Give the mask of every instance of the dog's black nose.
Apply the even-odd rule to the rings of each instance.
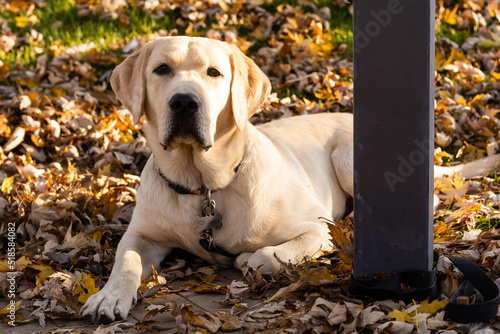
[[[172,111],[176,113],[187,113],[192,114],[199,111],[201,104],[200,100],[194,95],[190,94],[183,94],[180,93],[173,95],[169,102],[169,106]]]

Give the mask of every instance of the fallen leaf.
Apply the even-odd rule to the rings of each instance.
[[[407,323],[411,321],[411,317],[408,313],[395,309],[390,312],[389,312],[388,316],[398,322],[405,322]]]
[[[79,293],[78,302],[84,304],[91,295],[93,295],[99,291],[99,289],[95,287],[95,282],[93,278],[88,274],[84,273],[82,273],[82,280],[80,284],[76,287],[73,293],[75,295]]]

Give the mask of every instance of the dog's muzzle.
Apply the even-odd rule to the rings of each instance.
[[[185,142],[189,142],[193,139],[200,144],[204,149],[208,150],[212,146],[204,143],[203,136],[201,132],[202,130],[199,124],[200,115],[202,108],[202,104],[198,97],[192,94],[184,93],[177,93],[171,97],[168,103],[169,108],[172,114],[171,130],[162,148],[167,149],[170,143],[176,139]]]

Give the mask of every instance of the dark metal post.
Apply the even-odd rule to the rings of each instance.
[[[435,0],[361,0],[354,2],[354,156],[355,171],[354,178],[355,187],[354,210],[355,223],[354,238],[354,278],[377,273],[398,273],[409,270],[429,270],[432,263],[433,231],[432,227],[434,84],[434,34]]]

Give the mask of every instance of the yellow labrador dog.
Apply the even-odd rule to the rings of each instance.
[[[353,177],[352,114],[322,114],[285,119],[254,127],[248,121],[268,96],[271,86],[269,80],[259,68],[237,48],[222,42],[201,38],[167,37],[156,39],[129,57],[115,69],[111,78],[112,87],[120,100],[131,112],[136,123],[144,111],[147,122],[145,131],[152,154],[143,171],[132,220],[117,249],[116,261],[108,282],[102,290],[90,297],[81,310],[82,316],[90,318],[95,322],[109,322],[126,317],[133,302],[139,285],[173,248],[183,248],[212,263],[233,264],[239,268],[245,263],[264,272],[274,274],[281,269],[280,261],[297,263],[307,255],[314,256],[332,250],[327,225],[317,219],[321,216],[336,220],[345,214],[347,198],[353,195]]]
[[[83,317],[91,317],[94,322],[108,322],[126,317],[136,294],[140,282],[151,274],[151,266],[158,268],[164,257],[174,248],[183,248],[212,263],[234,264],[237,268],[246,263],[267,273],[275,274],[282,268],[276,257],[285,262],[299,262],[307,255],[319,255],[332,249],[327,225],[317,219],[321,216],[336,219],[344,215],[346,201],[353,191],[352,152],[352,114],[324,114],[300,117],[300,121],[290,118],[256,127],[247,122],[270,94],[271,84],[263,72],[235,46],[206,38],[166,37],[156,39],[130,56],[114,70],[111,80],[113,89],[126,108],[130,110],[136,123],[144,111],[147,122],[145,132],[152,154],[143,171],[132,220],[118,247],[115,264],[108,282],[100,292],[90,297],[81,310]]]

